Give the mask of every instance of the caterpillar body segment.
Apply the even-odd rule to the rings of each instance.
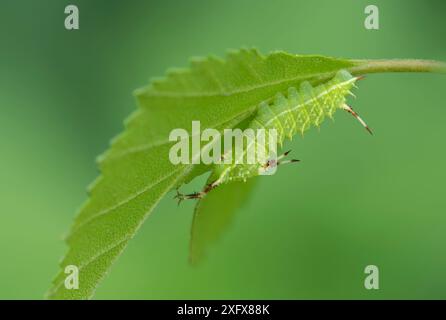
[[[293,87],[288,89],[287,98],[281,93],[277,94],[272,104],[265,103],[261,103],[257,115],[253,120],[250,126],[252,128],[276,129],[278,132],[278,141],[280,145],[287,138],[291,138],[297,133],[303,133],[312,126],[319,127],[326,117],[333,117],[334,112],[338,109],[342,109],[345,102],[345,98],[352,88],[356,79],[345,71],[341,71],[330,81],[313,88],[309,82],[304,82],[298,90]]]
[[[260,132],[264,132],[265,141],[271,138],[271,132],[275,132],[277,144],[281,147],[285,139],[290,139],[297,134],[302,135],[312,127],[319,127],[326,118],[332,118],[337,109],[341,109],[350,113],[362,123],[365,128],[371,132],[367,125],[346,103],[346,95],[352,95],[351,91],[359,77],[354,77],[346,71],[342,70],[337,73],[335,77],[324,83],[314,87],[308,82],[303,82],[299,88],[290,87],[285,94],[277,93],[271,103],[265,102],[260,103],[256,114],[247,127],[257,132],[256,139],[245,147],[241,156],[245,156],[249,148],[259,148],[258,141]],[[229,164],[214,164],[211,175],[208,181],[212,181],[200,192],[187,195],[177,194],[176,198],[180,201],[184,199],[194,199],[201,198],[217,186],[235,181],[245,181],[249,178],[264,174],[269,170],[276,169],[279,165],[299,161],[295,160],[282,160],[289,152],[278,157],[272,153],[268,143],[263,145],[265,154],[269,155],[268,159],[250,164],[242,161],[244,159],[235,159]]]

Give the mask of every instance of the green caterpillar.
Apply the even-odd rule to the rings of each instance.
[[[277,133],[277,143],[281,146],[286,138],[291,139],[297,133],[302,134],[313,126],[319,127],[325,118],[332,118],[336,110],[341,109],[351,113],[371,133],[370,129],[360,117],[346,103],[346,95],[353,95],[351,91],[355,84],[362,77],[354,77],[345,70],[341,70],[329,81],[313,88],[309,82],[302,83],[299,90],[293,87],[289,88],[286,97],[281,92],[277,94],[272,103],[262,102],[259,106],[256,114],[247,127],[257,132],[259,128],[268,133],[272,128]],[[186,199],[199,199],[218,186],[235,181],[245,181],[250,178],[263,174],[267,171],[276,168],[280,165],[300,161],[295,159],[287,160],[281,160],[291,152],[289,151],[276,158],[263,162],[258,162],[251,164],[240,163],[233,161],[229,164],[214,164],[211,175],[209,179],[210,183],[200,192],[184,195],[178,192],[176,198],[180,201]],[[242,156],[247,152],[248,146],[243,152]],[[266,152],[270,151],[266,147]]]

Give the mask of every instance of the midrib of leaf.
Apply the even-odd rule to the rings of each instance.
[[[170,184],[170,187],[166,188],[162,195],[152,205],[144,216],[144,217],[132,232],[130,232],[125,236],[117,241],[108,246],[103,250],[102,250],[96,254],[91,258],[85,262],[84,262],[79,265],[77,265],[79,272],[92,263],[100,258],[105,255],[112,250],[122,244],[129,241],[136,233],[136,232],[141,226],[144,222],[148,215],[170,189],[173,186],[183,177],[184,173],[180,175]],[[50,296],[56,295],[64,283],[65,278],[59,278],[54,287],[48,294]],[[93,291],[85,298],[91,298],[95,292]],[[67,293],[75,293],[74,291],[63,290]],[[111,266],[113,262],[111,262],[110,265]],[[72,296],[76,297],[75,294]]]
[[[163,177],[157,181],[143,188],[129,197],[119,202],[113,206],[107,208],[101,211],[85,220],[81,223],[75,226],[75,228],[71,230],[70,237],[74,235],[85,226],[87,225],[99,217],[104,215],[111,211],[116,209],[128,203],[137,197],[149,191],[156,186],[170,177],[180,172],[182,168],[175,170]],[[186,169],[187,171],[187,166]]]
[[[265,82],[262,84],[244,88],[239,90],[228,91],[208,92],[197,92],[177,93],[168,91],[164,92],[155,91],[146,93],[147,96],[177,98],[186,98],[209,97],[228,97],[239,94],[243,94],[250,93],[256,90],[264,89],[264,88],[293,82],[306,80],[308,81],[314,78],[321,82],[334,76],[335,72],[331,72],[327,73],[320,73],[314,74],[310,77],[306,76],[298,76],[290,78],[268,82]],[[347,70],[350,68],[346,68]]]
[[[125,242],[129,241],[131,238],[131,236],[128,237],[121,240],[117,241],[117,243],[111,245],[101,252],[86,262],[78,266],[78,268],[79,272],[83,270],[83,269],[109,252]],[[57,292],[64,283],[64,279],[61,279],[60,281],[56,283],[54,287],[52,292],[49,294],[53,294]],[[93,296],[94,292],[93,291],[90,297]]]

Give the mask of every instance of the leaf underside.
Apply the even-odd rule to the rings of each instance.
[[[204,170],[198,170],[191,165],[172,165],[168,157],[170,147],[176,142],[168,142],[170,130],[182,127],[190,132],[192,120],[201,121],[201,129],[214,128],[221,130],[235,126],[254,112],[261,101],[270,101],[277,92],[285,92],[291,85],[296,87],[306,80],[317,84],[340,70],[358,66],[357,62],[320,56],[301,56],[278,52],[263,56],[255,50],[241,50],[228,53],[225,60],[212,57],[192,61],[189,69],[169,71],[165,78],[152,81],[150,85],[136,92],[139,108],[127,119],[124,132],[112,141],[110,149],[97,161],[102,175],[89,187],[89,198],[76,217],[66,240],[69,248],[60,265],[61,270],[54,280],[47,297],[54,299],[87,299],[92,297],[98,284],[145,220],[165,194],[175,187],[192,179]],[[69,290],[65,288],[65,268],[70,264],[79,268],[79,290]],[[197,257],[201,255],[202,248],[198,245]],[[209,239],[207,234],[203,239]]]
[[[218,187],[208,194],[204,198],[199,200],[195,208],[191,231],[190,251],[189,258],[192,265],[198,264],[206,255],[208,248],[220,238],[225,231],[234,221],[234,214],[241,208],[248,198],[254,187],[257,179],[250,179],[245,182],[236,182]]]

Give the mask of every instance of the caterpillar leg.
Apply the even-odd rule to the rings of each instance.
[[[279,162],[278,163],[277,165],[281,165],[291,163],[297,163],[301,161],[302,160],[294,159],[289,159],[291,160],[287,160]]]
[[[274,160],[270,160],[266,162],[264,166],[263,166],[265,170],[269,170],[267,169],[284,164],[291,163],[296,163],[301,161],[297,159],[281,160],[284,158],[292,151],[290,150],[289,150],[278,157]]]
[[[285,153],[278,157],[277,162],[277,166],[289,163],[296,163],[301,161],[297,159],[280,160],[282,159],[288,155],[291,151],[290,149],[289,151],[285,152]]]
[[[344,104],[343,107],[343,109],[355,117],[362,125],[372,136],[373,134],[373,133],[369,127],[365,122],[352,108],[352,107],[346,104]]]
[[[189,194],[184,194],[180,193],[178,187],[176,190],[176,194],[174,198],[178,200],[178,206],[183,200],[196,199],[200,199],[204,197],[205,195],[218,186],[218,184],[214,183],[213,183],[206,185],[206,186],[202,191]]]
[[[178,206],[183,200],[192,199],[199,199],[202,197],[200,193],[198,192],[193,193],[189,194],[184,194],[180,193],[178,189],[176,191],[177,193],[174,198],[174,199],[178,200]]]

